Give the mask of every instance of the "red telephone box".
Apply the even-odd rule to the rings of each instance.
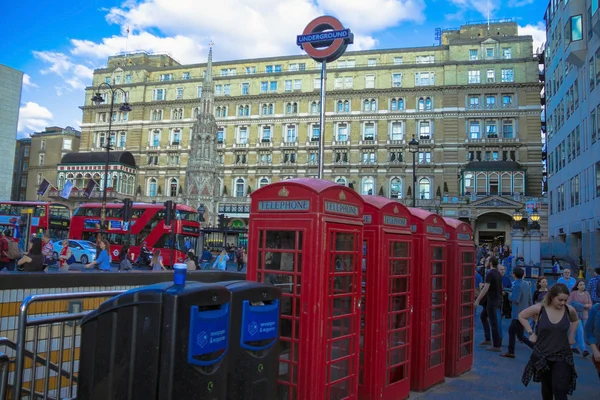
[[[409,225],[411,216],[407,208],[394,200],[376,196],[363,196],[365,203],[364,224],[363,299],[361,333],[361,355],[359,377],[359,398],[364,400],[379,399],[397,400],[409,397],[410,387],[409,369],[410,364],[411,276],[413,268],[413,243]]]
[[[470,224],[451,218],[444,218],[447,225],[448,251],[448,283],[447,287],[448,297],[447,329],[446,340],[446,377],[456,377],[471,369],[473,362],[474,330],[474,305],[475,271],[475,254],[472,229]]]
[[[280,332],[279,399],[317,400],[357,399],[360,322],[361,273],[363,233],[363,199],[354,191],[333,182],[314,179],[292,179],[265,186],[252,193],[249,233],[247,279],[279,285],[283,290]]]
[[[412,318],[411,378],[411,390],[423,391],[436,384],[444,381],[445,365],[446,299],[447,277],[446,225],[442,217],[421,209],[409,208],[412,216],[411,223],[411,230],[413,234],[413,246],[415,253],[415,264],[412,277],[414,312]]]

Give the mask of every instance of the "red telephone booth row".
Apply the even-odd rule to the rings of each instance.
[[[408,397],[410,390],[410,374],[411,318],[411,278],[414,266],[411,260],[413,256],[413,242],[409,224],[411,216],[407,208],[393,200],[377,196],[362,196],[365,201],[364,222],[365,259],[363,269],[363,324],[361,328],[361,350],[359,392],[359,399],[400,399]]]
[[[459,220],[454,237],[453,224],[447,225],[442,217],[419,209],[408,209],[395,201],[375,196],[360,196],[352,190],[331,182],[312,179],[292,179],[269,185],[252,193],[249,239],[247,279],[279,285],[283,290],[281,326],[279,399],[319,400],[358,399],[400,399],[408,397],[410,390],[422,391],[443,380],[449,364],[454,365],[453,376],[468,370],[472,362],[472,311],[468,318],[463,311],[446,310],[446,303],[464,305],[468,296],[472,305],[474,270],[469,269],[468,245],[472,254],[473,244],[465,239]],[[472,279],[461,289],[453,290],[464,279]],[[471,349],[471,357],[463,355],[467,348]]]
[[[447,225],[448,251],[448,276],[453,278],[453,284],[448,285],[448,308],[446,346],[446,377],[456,377],[471,369],[473,363],[474,329],[474,305],[475,271],[475,251],[473,243],[473,233],[470,224],[451,218],[444,218]]]
[[[280,342],[281,355],[278,399],[301,399],[305,400],[328,399],[357,399],[361,281],[361,270],[363,234],[363,200],[355,191],[332,182],[313,179],[292,179],[266,186],[252,193],[247,274],[247,279],[279,285],[283,290]]]

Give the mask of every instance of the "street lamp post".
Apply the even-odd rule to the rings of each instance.
[[[533,211],[529,217],[531,221],[530,225],[530,229],[535,230],[540,230],[540,226],[539,221],[541,217],[536,207],[535,209],[534,207]]]
[[[409,151],[412,153],[413,157],[413,190],[412,207],[415,208],[416,206],[416,201],[417,191],[416,184],[417,180],[416,175],[416,161],[417,153],[419,153],[419,143],[416,139],[414,135],[413,135],[412,139],[409,143]]]
[[[522,213],[518,210],[516,210],[513,214],[512,218],[515,222],[513,225],[513,229],[516,230],[520,230],[520,226],[519,222],[521,221],[523,217]]]
[[[126,100],[127,100],[127,94],[121,87],[114,87],[108,83],[104,82],[98,86],[95,94],[91,99],[94,104],[99,105],[105,101],[102,95],[101,91],[110,94],[110,103],[109,120],[108,133],[105,147],[106,151],[105,175],[103,185],[103,190],[101,214],[101,221],[100,232],[102,237],[104,238],[106,217],[106,206],[108,182],[109,170],[109,161],[110,151],[112,150],[111,143],[111,135],[115,98],[115,94],[120,92],[123,96],[124,102],[119,108],[120,111],[127,112],[131,111],[131,108]]]

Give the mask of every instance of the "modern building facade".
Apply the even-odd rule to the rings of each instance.
[[[0,92],[3,94],[0,97],[0,143],[2,143],[2,151],[0,151],[0,163],[4,167],[0,169],[0,200],[7,200],[11,199],[12,191],[13,173],[14,169],[13,165],[16,146],[16,139],[22,88],[23,73],[7,66],[0,64]]]
[[[11,200],[16,201],[22,201],[26,200],[30,159],[30,153],[32,141],[30,137],[18,139],[16,143],[13,177],[12,182],[12,189]]]
[[[324,178],[352,187],[363,194],[379,194],[408,203],[414,193],[419,207],[442,210],[444,215],[470,220],[476,231],[476,241],[509,241],[513,210],[524,207],[528,200],[541,202],[542,174],[540,126],[540,89],[537,58],[533,56],[531,36],[518,36],[517,23],[508,21],[491,24],[467,24],[458,29],[444,31],[440,46],[349,52],[328,67],[325,137]],[[214,113],[217,124],[218,160],[223,172],[219,183],[220,211],[233,219],[246,217],[250,192],[266,184],[291,177],[316,177],[318,156],[320,65],[303,55],[213,63]],[[138,162],[136,199],[143,201],[181,200],[179,186],[184,183],[193,125],[198,117],[206,64],[182,65],[169,56],[138,53],[109,57],[108,67],[94,71],[93,86],[85,90],[81,150],[100,153],[109,139],[118,151],[130,151]],[[95,88],[104,81],[123,87],[133,111],[108,114],[108,105],[94,105]],[[407,145],[414,135],[420,144],[416,167],[417,187],[412,187],[412,158]],[[108,118],[112,118],[112,132],[108,134]]]
[[[57,168],[63,156],[70,152],[78,152],[80,148],[80,144],[81,132],[69,126],[63,128],[54,126],[52,127],[46,127],[44,131],[33,133],[31,139],[29,170],[27,181],[27,185],[26,200],[33,201],[38,200],[42,201],[47,199],[50,194],[50,190],[44,197],[37,195],[38,188],[43,179],[48,180],[55,187],[60,181]]]
[[[597,267],[600,263],[600,14],[597,0],[563,2],[554,0],[549,3],[545,16],[548,41],[545,48],[545,78],[549,207],[549,235],[552,252],[558,255],[569,255],[577,260],[581,257],[588,268]]]

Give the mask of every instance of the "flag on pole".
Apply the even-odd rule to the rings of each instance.
[[[95,180],[91,179],[90,180],[88,183],[84,192],[84,195],[88,198],[90,198],[96,185],[97,184]]]
[[[44,196],[49,188],[50,186],[50,182],[46,179],[44,178],[40,184],[39,189],[38,187],[37,195]]]
[[[59,196],[65,199],[69,199],[71,192],[73,188],[73,184],[71,181],[67,180]]]

